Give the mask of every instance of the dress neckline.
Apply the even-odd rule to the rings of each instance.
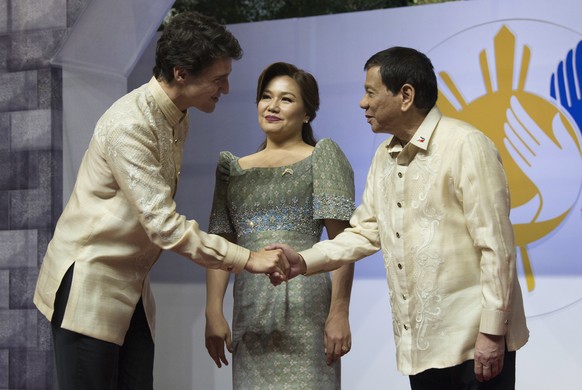
[[[302,159],[290,164],[272,167],[256,167],[242,168],[239,163],[240,157],[236,157],[235,162],[236,169],[240,172],[260,171],[265,170],[283,170],[292,168],[297,166],[312,158],[315,148],[314,148],[311,154]]]

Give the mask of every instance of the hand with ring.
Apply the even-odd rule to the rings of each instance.
[[[326,356],[326,363],[330,365],[338,360],[349,352],[351,348],[351,332],[349,322],[349,316],[347,311],[337,310],[331,309],[327,318],[324,331],[325,352]]]

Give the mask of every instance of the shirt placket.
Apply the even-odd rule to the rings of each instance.
[[[399,351],[406,356],[400,356],[400,362],[406,365],[411,365],[412,338],[412,321],[409,308],[411,298],[407,274],[407,267],[405,247],[405,211],[407,206],[405,194],[406,184],[406,177],[408,170],[408,160],[406,157],[406,152],[403,150],[396,159],[396,168],[393,183],[395,192],[394,197],[391,201],[391,207],[394,218],[394,231],[395,253],[397,261],[396,267],[397,283],[397,289],[395,293],[399,308],[399,322],[401,338]]]
[[[173,192],[172,197],[174,196],[177,190],[179,179],[181,172],[181,166],[183,151],[184,139],[184,135],[182,130],[182,126],[183,125],[179,124],[173,128],[172,150],[172,154],[175,172],[174,178],[175,176],[174,188]]]
[[[399,311],[401,316],[400,320],[401,332],[402,337],[400,341],[402,346],[402,351],[410,351],[412,344],[411,320],[409,307],[410,301],[410,295],[408,289],[406,256],[404,243],[405,239],[404,223],[405,213],[405,189],[407,166],[398,164],[396,167],[396,173],[394,182],[395,196],[392,200],[393,205],[394,221],[394,227],[395,253],[398,260],[396,275],[397,273],[398,289],[396,298],[400,307]],[[404,360],[409,362],[409,359]]]

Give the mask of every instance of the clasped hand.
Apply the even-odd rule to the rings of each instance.
[[[296,251],[286,244],[275,243],[265,247],[265,250],[276,250],[281,251],[286,259],[288,267],[283,275],[277,272],[267,273],[273,285],[276,286],[280,284],[284,281],[287,281],[299,275],[305,274],[306,270],[307,270],[305,262],[301,256]]]
[[[269,276],[272,282],[279,284],[286,280],[289,272],[290,265],[284,252],[284,251],[275,247],[267,248],[257,252],[251,252],[250,258],[245,266],[246,270],[252,273],[264,273]]]

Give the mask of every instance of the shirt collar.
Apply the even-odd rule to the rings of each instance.
[[[428,150],[428,145],[436,127],[442,116],[436,104],[429,112],[413,136],[409,143],[423,150]],[[404,148],[396,137],[392,137],[392,138],[387,146],[388,151],[391,153],[399,153]]]
[[[441,112],[439,110],[435,104],[429,112],[415,133],[410,142],[410,143],[423,150],[428,150],[428,145],[436,127],[442,116]]]
[[[182,112],[173,102],[164,91],[155,77],[152,77],[148,83],[148,88],[151,93],[153,98],[168,121],[172,127],[177,124],[186,116],[187,112]]]

